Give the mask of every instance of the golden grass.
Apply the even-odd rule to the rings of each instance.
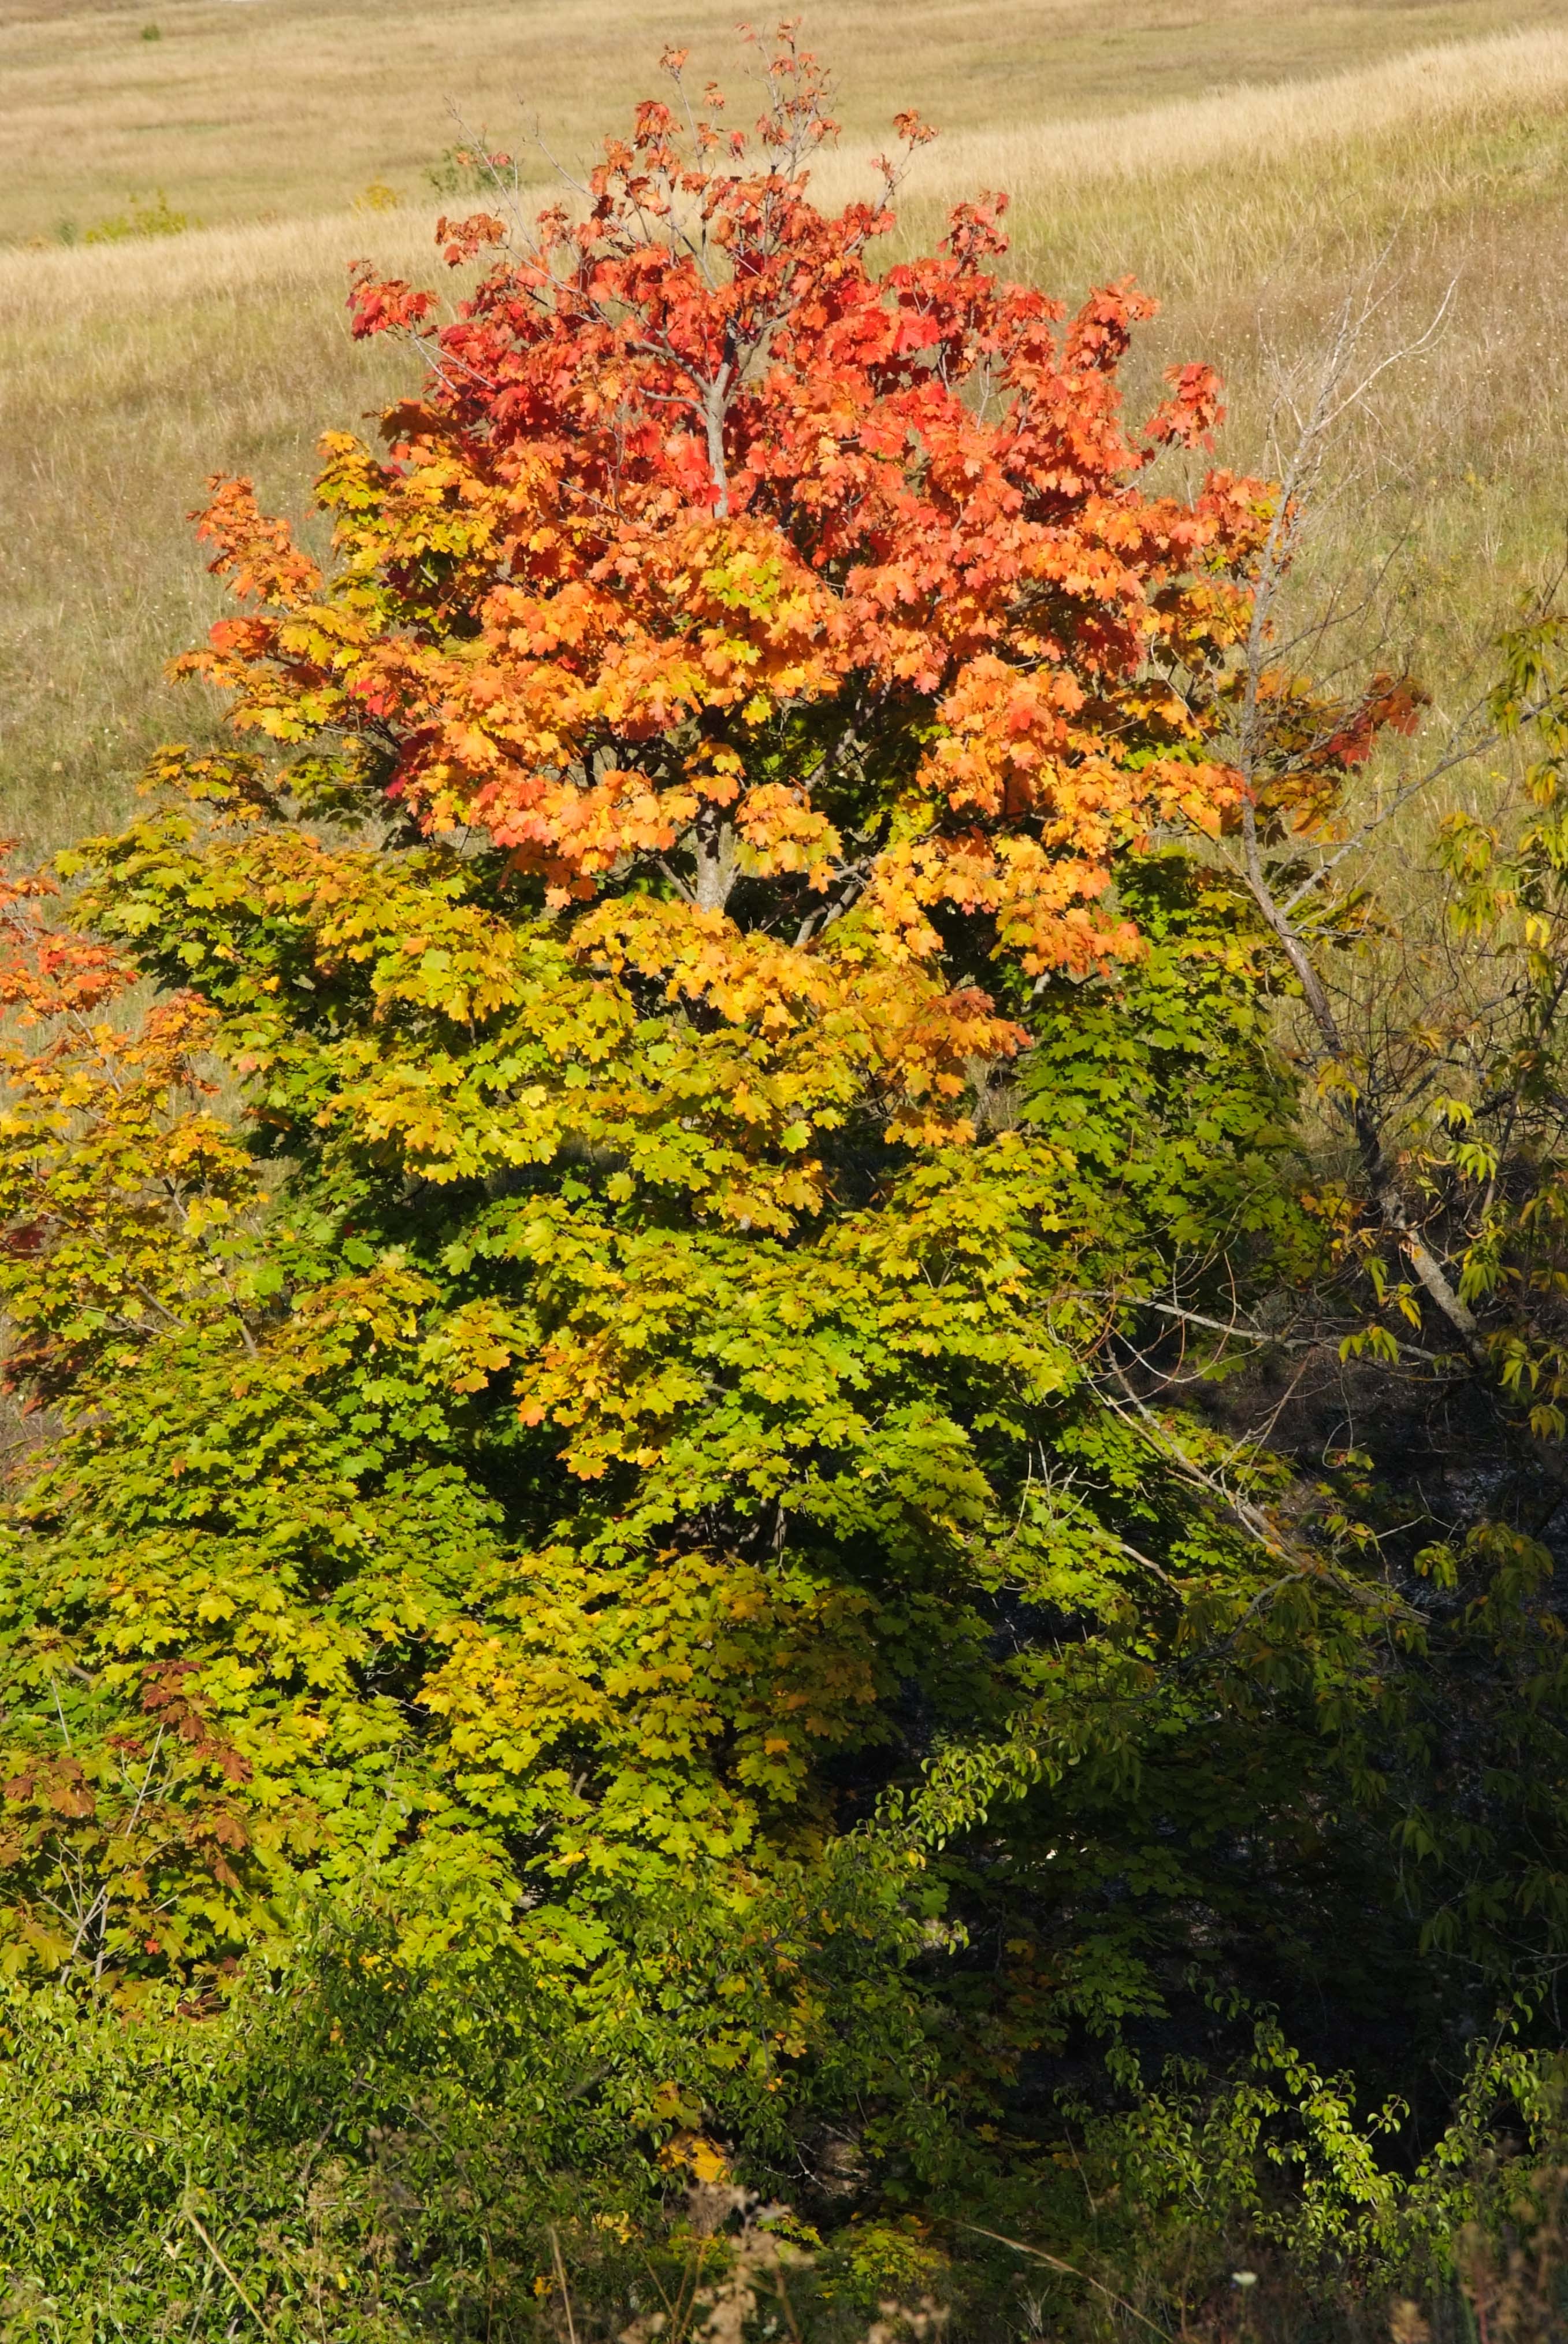
[[[1392,134],[1406,145],[1428,130],[1444,139],[1492,122],[1500,113],[1561,104],[1568,95],[1568,22],[1418,48],[1393,58],[1300,80],[1259,84],[1238,82],[1199,97],[1147,106],[1110,117],[1011,121],[946,133],[940,159],[944,177],[968,184],[1004,186],[1023,194],[1111,180],[1126,187],[1237,162],[1274,172],[1308,148],[1320,154]],[[845,146],[822,176],[830,188],[860,165],[854,147]]]
[[[1344,286],[1387,244],[1390,298],[1378,330],[1392,342],[1415,332],[1457,278],[1451,323],[1432,353],[1391,376],[1344,444],[1355,490],[1325,514],[1317,574],[1369,572],[1403,538],[1390,624],[1452,694],[1472,654],[1560,545],[1568,508],[1568,0],[1505,33],[1493,8],[1253,5],[1208,0],[1041,0],[1023,16],[913,0],[910,8],[851,7],[831,30],[832,59],[846,87],[846,144],[819,174],[826,196],[863,184],[873,124],[908,96],[960,126],[923,156],[906,192],[900,241],[930,238],[950,200],[980,186],[1011,187],[1016,270],[1071,296],[1093,279],[1135,272],[1167,301],[1136,369],[1148,388],[1174,358],[1213,357],[1234,386],[1224,458],[1247,466],[1266,459],[1271,384],[1319,345]],[[409,375],[399,352],[350,343],[343,317],[344,263],[362,250],[404,273],[427,273],[427,204],[367,217],[340,200],[373,172],[397,181],[397,152],[429,157],[454,137],[437,96],[478,72],[486,26],[494,61],[476,88],[493,136],[513,136],[514,54],[534,58],[528,86],[570,152],[615,122],[623,97],[650,86],[660,38],[729,21],[712,0],[672,16],[629,0],[595,10],[574,49],[554,0],[424,17],[397,0],[375,18],[375,71],[366,61],[367,19],[295,2],[10,15],[0,0],[0,124],[41,175],[10,206],[43,218],[90,180],[84,218],[154,187],[231,223],[165,240],[0,253],[0,790],[6,823],[43,845],[121,810],[138,763],[159,737],[205,731],[212,712],[158,681],[162,660],[199,633],[216,600],[184,520],[210,470],[252,470],[266,500],[299,513],[319,430],[353,421]],[[205,80],[248,57],[220,205],[185,176]],[[145,72],[169,75],[167,135],[148,131],[140,178],[117,177]],[[47,124],[74,73],[88,127],[76,151],[47,146]],[[1225,60],[1273,74],[1277,84],[1211,88]],[[263,198],[315,210],[264,225],[232,218]],[[1415,33],[1480,27],[1475,38],[1394,54]],[[343,78],[351,50],[367,81],[357,106]],[[144,11],[165,26],[162,42],[137,43]],[[1001,81],[997,42],[1011,39],[1017,71]]]
[[[53,234],[62,222],[85,223],[162,186],[176,207],[219,222],[272,208],[289,214],[337,210],[378,177],[415,199],[426,165],[456,136],[447,105],[508,140],[536,116],[560,153],[578,160],[648,84],[663,42],[691,43],[695,67],[719,75],[745,115],[744,67],[733,35],[736,0],[450,0],[437,10],[415,0],[0,0],[0,111],[7,167],[0,197],[0,235]],[[912,104],[953,132],[1078,118],[1261,83],[1290,83],[1382,62],[1423,44],[1564,20],[1562,1],[1394,0],[844,0],[806,27],[833,56],[848,138],[879,137],[895,108]]]
[[[314,440],[328,423],[353,423],[390,388],[399,359],[389,349],[351,344],[341,303],[344,257],[370,244],[390,262],[412,263],[415,236],[368,238],[348,215],[318,222],[203,232],[182,239],[0,258],[0,435],[8,455],[0,480],[0,783],[6,827],[51,843],[124,809],[131,779],[160,738],[208,729],[210,715],[196,696],[162,683],[163,661],[202,634],[216,601],[186,518],[213,470],[251,470],[269,498],[297,512],[311,477]]]

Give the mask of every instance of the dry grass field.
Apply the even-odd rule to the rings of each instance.
[[[689,43],[699,62],[736,86],[735,0],[456,0],[439,8],[403,0],[5,0],[0,10],[0,112],[8,166],[0,233],[48,234],[116,210],[128,193],[166,187],[175,207],[217,224],[272,212],[315,215],[346,206],[373,177],[416,197],[427,165],[453,137],[449,108],[506,137],[536,119],[559,153],[580,158],[619,109],[643,92],[664,42]],[[879,136],[894,108],[912,104],[951,133],[1073,121],[1211,95],[1235,95],[1384,63],[1431,45],[1563,21],[1547,0],[847,0],[809,20],[808,32],[838,66],[849,138]]]
[[[675,37],[742,96],[730,7],[701,0],[474,0],[439,11],[282,0],[117,0],[96,7],[0,0],[0,819],[41,848],[118,811],[153,741],[204,730],[213,712],[160,682],[161,662],[201,630],[214,598],[184,520],[211,470],[246,469],[282,509],[301,510],[317,434],[374,408],[407,361],[349,343],[342,317],[343,264],[359,252],[422,273],[437,198],[425,174],[467,124],[519,146],[534,123],[574,163],[655,79],[658,49]],[[1279,381],[1310,369],[1344,294],[1382,258],[1376,349],[1414,338],[1452,290],[1443,330],[1350,419],[1313,561],[1317,577],[1354,581],[1396,552],[1379,616],[1452,699],[1492,630],[1559,557],[1568,505],[1568,0],[1503,8],[1493,0],[1035,0],[1006,11],[956,0],[850,0],[806,29],[837,70],[846,139],[821,174],[829,193],[849,192],[892,110],[911,102],[945,130],[909,187],[903,235],[929,237],[949,200],[981,186],[1012,189],[1015,268],[1070,295],[1097,278],[1135,272],[1166,304],[1144,357],[1150,378],[1174,357],[1211,356],[1233,384],[1226,460],[1263,463]],[[197,224],[179,235],[86,243],[88,230],[159,197]],[[393,209],[354,208],[373,181],[398,198]]]

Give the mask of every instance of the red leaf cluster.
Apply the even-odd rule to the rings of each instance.
[[[1215,471],[1192,497],[1151,492],[1141,478],[1161,449],[1206,445],[1222,411],[1212,369],[1184,365],[1141,433],[1127,429],[1117,377],[1132,330],[1154,308],[1129,279],[1096,291],[1077,312],[998,276],[1006,197],[962,205],[936,252],[877,268],[902,164],[885,163],[875,198],[826,213],[808,195],[808,160],[832,128],[822,75],[785,27],[755,139],[718,128],[719,92],[687,108],[679,57],[667,56],[681,109],[650,100],[594,171],[581,206],[550,205],[526,233],[486,214],[439,227],[449,262],[495,256],[447,324],[433,324],[434,296],[356,276],[355,332],[413,334],[429,365],[425,395],[387,413],[388,459],[331,439],[319,494],[337,518],[342,573],[330,588],[237,481],[219,483],[203,525],[223,571],[264,610],[219,626],[194,665],[238,692],[237,720],[288,743],[338,727],[375,745],[387,787],[427,828],[480,827],[562,906],[645,869],[699,911],[769,925],[809,952],[847,912],[873,955],[934,964],[945,912],[980,918],[1028,972],[1088,968],[1136,941],[1101,905],[1116,854],[1159,823],[1220,823],[1239,785],[1216,749],[1222,672],[1248,618],[1248,570],[1268,509],[1259,485]],[[929,135],[911,116],[899,122],[905,159]]]

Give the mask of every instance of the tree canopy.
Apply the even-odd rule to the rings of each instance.
[[[1397,1885],[1391,1823],[1419,1756],[1431,1632],[1367,1494],[1234,1436],[1213,1329],[1339,1273],[1348,1210],[1305,1177],[1299,1084],[1273,1015],[1300,973],[1220,847],[1262,807],[1282,859],[1415,697],[1382,674],[1347,700],[1272,675],[1268,774],[1234,754],[1275,500],[1267,486],[1196,465],[1223,413],[1212,371],[1187,364],[1141,429],[1125,420],[1119,369],[1151,304],[1128,279],[1064,308],[1001,277],[1003,197],[962,207],[935,253],[879,267],[898,181],[830,216],[809,199],[809,161],[832,128],[817,66],[784,36],[754,135],[722,129],[719,94],[644,106],[580,194],[541,213],[442,222],[457,301],[357,276],[354,330],[410,337],[426,379],[382,418],[383,452],[334,434],[317,491],[336,550],[323,570],[238,480],[216,480],[201,529],[244,607],[181,664],[227,692],[236,746],[166,752],[133,826],[5,891],[0,1287],[15,1336],[8,1371],[45,1427],[15,1484],[0,1564],[0,1956],[15,1976],[62,1973],[132,2010],[204,2001],[339,1915],[411,1978],[504,1973],[548,2019],[587,2127],[831,2199],[833,2143],[889,2206],[937,2206],[960,2171],[1045,2172],[1086,2062],[1179,2050],[1257,2004],[1302,2020],[1326,1966],[1342,2030],[1462,2025],[1421,1955],[1423,1908]],[[1492,1595],[1514,1679],[1539,1665],[1539,1549],[1515,1541]],[[1464,1955],[1503,1990],[1480,1911]]]

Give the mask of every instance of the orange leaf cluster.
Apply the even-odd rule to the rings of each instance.
[[[452,265],[488,253],[487,273],[438,327],[433,297],[358,273],[351,300],[356,333],[407,332],[429,362],[424,396],[388,411],[384,460],[347,436],[328,440],[319,496],[337,521],[340,571],[329,585],[238,481],[217,481],[203,525],[219,570],[260,609],[220,624],[189,664],[236,692],[236,721],[288,744],[346,730],[369,749],[382,784],[422,829],[479,829],[560,909],[639,884],[700,915],[689,938],[668,921],[664,976],[730,951],[744,990],[746,931],[766,928],[781,952],[809,956],[847,918],[869,961],[935,971],[952,916],[974,923],[1028,975],[1091,969],[1138,942],[1107,901],[1116,854],[1163,823],[1215,827],[1237,800],[1238,780],[1215,752],[1226,669],[1250,611],[1247,573],[1268,510],[1258,484],[1211,472],[1191,499],[1150,491],[1141,478],[1162,448],[1206,443],[1222,410],[1211,369],[1183,366],[1141,434],[1124,424],[1117,369],[1151,302],[1129,280],[1094,293],[1078,313],[997,275],[1005,197],[960,207],[938,251],[879,273],[871,260],[903,166],[884,162],[878,197],[829,215],[809,201],[808,158],[832,129],[820,73],[784,30],[756,140],[716,127],[717,91],[700,112],[645,104],[628,139],[609,139],[579,212],[554,205],[526,232],[483,214],[439,227]],[[901,117],[905,157],[929,133]],[[998,1019],[989,1050],[1013,1046]]]

